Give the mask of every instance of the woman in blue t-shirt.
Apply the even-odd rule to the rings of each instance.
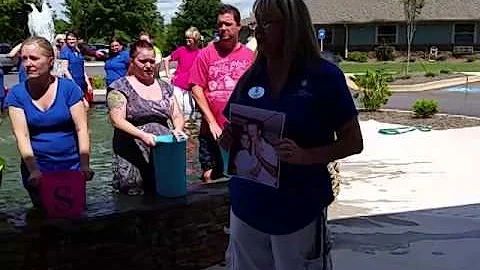
[[[22,59],[20,53],[20,51],[22,43],[19,43],[21,44],[17,44],[8,54],[8,57],[18,59],[17,62],[18,77],[19,83],[23,83],[27,78],[27,75],[23,64],[22,63]]]
[[[127,75],[127,73],[129,62],[129,52],[123,48],[123,44],[117,37],[113,37],[110,43],[110,50],[109,55],[104,67],[106,75],[106,85],[109,86],[113,82],[118,79]]]
[[[278,188],[258,182],[233,176],[230,181],[231,214],[230,218],[229,269],[276,270],[331,269],[330,249],[327,230],[327,207],[333,200],[332,186],[327,164],[362,151],[363,143],[355,106],[341,70],[333,64],[321,58],[316,38],[307,7],[302,0],[257,0],[254,5],[254,12],[257,25],[255,34],[258,44],[258,54],[254,63],[239,81],[225,110],[227,117],[231,103],[285,113],[283,137],[273,142],[274,151],[280,161]],[[232,138],[236,141],[239,133],[232,122],[222,136],[221,144],[228,149]],[[267,165],[263,157],[264,147],[254,147],[257,157],[262,166]]]
[[[69,70],[66,73],[66,77],[73,80],[80,88],[84,94],[86,92],[92,95],[93,90],[85,70],[84,61],[83,55],[78,47],[78,36],[74,32],[70,32],[66,34],[66,45],[61,49],[60,54],[60,59],[65,60],[63,64],[65,70]],[[86,106],[88,107],[88,102],[84,101]]]
[[[3,113],[3,107],[5,95],[4,77],[4,72],[2,68],[0,66],[0,113]]]
[[[15,85],[8,93],[5,102],[12,124],[21,158],[21,172],[24,186],[28,191],[34,206],[41,207],[37,188],[44,172],[72,170],[79,170],[83,172],[86,179],[91,179],[93,174],[89,167],[90,145],[88,132],[86,111],[82,100],[83,94],[79,87],[71,81],[51,75],[51,70],[55,59],[53,47],[46,39],[39,37],[31,37],[24,42],[21,50],[22,60],[28,75],[26,82]]]

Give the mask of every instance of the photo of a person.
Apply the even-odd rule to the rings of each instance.
[[[261,165],[255,155],[252,148],[252,143],[251,139],[247,133],[245,132],[240,135],[240,145],[239,150],[235,156],[234,163],[236,171],[236,175],[239,176],[249,178],[253,178],[257,177],[261,169]]]
[[[284,120],[284,114],[266,110],[261,110],[241,105],[231,104],[231,112],[232,126],[235,130],[234,143],[229,153],[230,159],[228,173],[249,180],[253,181],[276,188],[279,188],[279,179],[280,163],[276,152],[273,145],[276,140],[281,139],[282,135]]]

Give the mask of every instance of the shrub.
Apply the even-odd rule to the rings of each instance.
[[[98,75],[92,77],[92,85],[93,89],[104,89],[106,88],[106,84],[104,76]]]
[[[394,51],[395,51],[393,46],[386,45],[382,45],[375,48],[376,54],[376,59],[379,61],[391,61],[395,60]]]
[[[473,62],[474,62],[478,59],[474,56],[469,56],[468,58],[467,56],[466,62],[470,62],[468,63]]]
[[[6,169],[7,165],[6,161],[1,157],[0,158],[0,184],[1,186],[1,182],[3,177],[3,173]]]
[[[390,82],[394,82],[395,80],[393,76],[394,75],[389,74],[385,74],[385,80],[390,83]]]
[[[374,111],[379,109],[388,102],[389,98],[391,94],[387,80],[387,75],[382,71],[367,71],[365,75],[358,75],[354,77],[354,81],[360,88],[359,100],[362,106],[367,110]]]
[[[359,52],[355,51],[348,54],[348,59],[349,61],[358,62],[368,62],[368,54],[364,52]]]
[[[438,72],[440,72],[440,74],[448,74],[452,73],[452,71],[448,69],[442,69]]]
[[[439,106],[437,100],[420,99],[415,102],[415,103],[412,107],[414,114],[415,117],[425,118],[429,118],[433,116],[435,114],[439,112]]]
[[[442,55],[438,56],[436,60],[439,61],[444,61],[448,60],[449,57],[446,55]]]
[[[432,78],[437,76],[437,74],[432,72],[426,72],[425,75],[425,77],[429,77]]]
[[[406,80],[411,79],[412,76],[410,75],[404,75],[397,77],[397,79],[402,80]]]

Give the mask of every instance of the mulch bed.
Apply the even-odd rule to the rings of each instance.
[[[438,74],[434,77],[426,77],[423,73],[421,74],[412,74],[410,79],[398,79],[400,78],[395,79],[395,81],[388,83],[391,85],[407,85],[424,83],[438,81],[449,79],[464,77],[465,79],[465,75],[459,74]]]
[[[383,111],[369,112],[361,111],[358,118],[362,121],[373,120],[380,122],[403,125],[411,126],[420,125],[424,125],[431,126],[433,130],[438,130],[453,129],[477,126],[480,126],[480,119],[464,118],[465,117],[442,115],[435,115],[431,118],[416,118],[412,117],[414,113],[408,112],[387,111]]]
[[[373,112],[364,111],[360,111],[359,118],[361,121],[374,120],[379,122],[409,126],[424,125],[430,126],[435,130],[455,129],[469,127],[480,126],[480,119],[469,118],[458,116],[439,115],[435,115],[431,118],[414,118],[412,112],[405,112],[385,110],[381,110]],[[186,132],[189,136],[196,137],[198,134],[199,121],[195,123],[186,123]]]

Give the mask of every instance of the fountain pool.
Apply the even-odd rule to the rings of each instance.
[[[104,106],[96,105],[89,112],[89,126],[91,130],[91,142],[92,146],[91,161],[91,167],[95,172],[95,176],[93,180],[87,183],[87,202],[90,200],[111,200],[115,193],[111,185],[111,148],[113,129],[107,119],[107,111]],[[25,208],[32,207],[29,198],[21,183],[21,178],[19,170],[19,155],[16,146],[15,139],[11,130],[9,119],[6,115],[1,116],[2,123],[0,126],[0,154],[7,162],[8,166],[0,188],[0,212],[11,209]],[[200,173],[200,166],[198,162],[197,139],[190,139],[187,146],[187,175],[190,183],[196,182]]]

